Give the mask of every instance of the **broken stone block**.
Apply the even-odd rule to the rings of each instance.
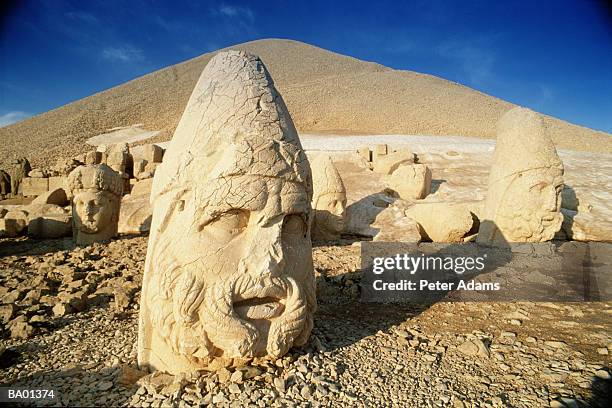
[[[143,159],[150,163],[161,163],[162,161],[164,151],[162,147],[154,144],[148,144],[143,147]]]
[[[10,334],[11,338],[18,339],[26,339],[32,336],[33,332],[34,332],[34,328],[26,322],[21,321],[10,324]]]
[[[23,196],[38,196],[47,192],[49,188],[48,178],[40,178],[24,177],[21,182],[21,189]]]
[[[86,152],[84,159],[84,163],[87,165],[99,164],[102,163],[102,152],[95,151],[91,151],[87,153]]]
[[[432,172],[425,164],[414,164],[408,165],[404,164],[399,167],[389,176],[385,179],[386,185],[399,194],[400,198],[407,200],[416,199],[423,199],[429,194],[431,190]]]
[[[67,177],[63,176],[54,176],[48,178],[49,188],[48,186],[49,191],[53,191],[57,189],[63,189],[66,193],[67,195],[67,185],[66,183]]]
[[[53,214],[51,215],[30,216],[28,224],[28,235],[38,238],[58,238],[72,235],[72,216],[69,214]]]
[[[0,305],[0,323],[3,324],[7,324],[13,317],[17,311],[17,309],[15,305],[11,303],[12,304],[4,304]]]
[[[358,155],[366,161],[369,162],[373,161],[372,160],[372,153],[368,146],[364,147],[362,147],[357,150]]]
[[[148,162],[145,167],[144,171],[147,172],[148,172],[154,175],[157,168],[160,164],[161,163],[152,162]]]
[[[562,208],[561,212],[564,218],[562,225],[562,229],[569,239],[576,241],[585,241],[583,242],[593,241],[612,242],[612,221],[598,216],[591,213],[587,213],[578,211],[574,211]]]
[[[471,231],[474,224],[474,218],[467,205],[444,202],[419,202],[405,210],[406,216],[414,219],[419,225],[422,238],[426,240],[430,240],[434,242],[452,242],[454,243],[463,242],[463,238]]]
[[[141,234],[150,231],[152,213],[149,201],[149,196],[147,195],[130,194],[123,197],[121,202],[118,226],[118,233],[123,234]]]
[[[31,204],[50,204],[57,205],[62,207],[68,205],[69,203],[65,190],[62,188],[55,188],[57,189],[50,190],[34,199]]]
[[[37,169],[33,169],[28,173],[28,177],[35,178],[43,178],[48,176],[48,174],[42,169],[41,169],[35,168]]]
[[[404,213],[404,209],[395,205],[391,205],[379,214],[372,225],[373,228],[376,228],[380,231],[374,236],[373,241],[392,242],[410,242],[417,243],[421,241],[421,236],[419,226],[416,221],[408,217]]]
[[[410,164],[414,163],[414,154],[408,149],[402,149],[376,158],[373,161],[373,170],[378,173],[386,175],[390,175],[398,168],[402,165],[406,164]]]
[[[67,303],[61,302],[61,303],[54,304],[56,305],[52,308],[53,315],[59,317],[74,313],[74,309]]]
[[[374,149],[372,155],[372,161],[374,161],[379,158],[385,155],[387,155],[388,151],[388,146],[385,144],[379,144],[374,147]]]
[[[0,220],[0,237],[15,237],[20,235],[25,229],[27,225],[26,219],[20,218],[13,218],[6,216]]]
[[[148,162],[148,161],[143,159],[141,160],[135,160],[133,164],[133,174],[137,179],[139,174],[145,171],[145,168]]]

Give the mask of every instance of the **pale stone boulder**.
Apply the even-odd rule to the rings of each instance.
[[[143,147],[143,159],[150,163],[161,163],[162,161],[164,151],[162,147],[154,144],[148,144]]]
[[[461,203],[437,202],[418,202],[405,210],[405,215],[413,219],[418,223],[422,238],[428,240],[435,242],[459,243],[464,241],[464,237],[468,236],[474,225],[474,216],[470,211],[468,205]]]
[[[28,207],[28,235],[38,238],[57,238],[72,235],[72,217],[69,211],[57,205],[51,204],[41,204],[32,202]]]
[[[14,237],[18,236],[26,229],[28,220],[28,212],[22,209],[15,208],[8,211],[4,214],[3,218],[0,219],[0,236],[5,237]]]
[[[17,237],[23,232],[27,225],[25,220],[20,218],[13,218],[4,216],[6,217],[0,219],[0,237]]]
[[[541,242],[551,240],[561,227],[563,217],[560,212],[561,200],[560,195],[563,188],[563,166],[540,115],[528,109],[517,107],[504,114],[497,124],[497,139],[489,178],[483,218],[478,235],[478,242],[486,244],[499,245],[510,242]]]
[[[311,332],[316,304],[310,233],[312,182],[310,167],[287,109],[264,65],[259,58],[244,52],[228,51],[216,54],[208,63],[196,85],[153,182],[151,201],[153,215],[142,287],[138,341],[138,362],[141,369],[165,371],[171,373],[191,372],[212,366],[219,358],[230,365],[233,360],[260,356],[281,357],[292,347],[305,344]]]
[[[87,245],[94,242],[105,241],[117,235],[120,204],[123,188],[123,179],[120,174],[104,164],[78,167],[68,176],[68,185],[72,199],[73,236],[77,245]]]
[[[414,163],[414,155],[410,149],[406,148],[403,148],[389,153],[385,155],[376,157],[373,161],[373,171],[385,175],[389,175],[393,173],[396,169],[403,165],[410,164]]]
[[[66,193],[63,188],[56,188],[45,193],[39,196],[33,200],[31,204],[53,204],[59,206],[64,206],[69,205],[69,201]]]
[[[34,169],[33,169],[28,173],[28,177],[33,178],[44,178],[49,176],[49,175],[46,170],[36,168]]]
[[[319,155],[311,164],[313,179],[313,200],[312,205],[314,212],[312,228],[312,239],[323,240],[331,240],[338,239],[345,226],[346,214],[346,205],[347,201],[346,190],[343,181],[330,156],[326,155]]]
[[[91,151],[86,153],[84,157],[84,161],[85,165],[93,165],[102,163],[103,158],[102,156],[102,152],[96,151]]]
[[[46,193],[49,189],[49,178],[40,178],[24,177],[21,181],[21,191],[24,196],[38,196]]]
[[[425,164],[412,164],[408,165],[404,164],[399,167],[389,176],[385,177],[385,182],[386,186],[397,193],[400,198],[407,200],[418,199],[422,199],[431,193],[432,172]]]
[[[366,146],[358,149],[357,150],[357,154],[363,159],[367,162],[371,162],[372,160],[372,153],[368,146]]]
[[[379,229],[379,232],[374,236],[373,241],[394,242],[410,242],[417,243],[421,241],[421,235],[418,223],[413,219],[405,215],[405,211],[402,206],[392,205],[387,208],[377,215],[372,227]]]
[[[612,242],[612,220],[590,213],[569,210],[562,207],[561,211],[564,217],[562,225],[562,231],[566,234],[569,239],[577,241],[587,241]]]
[[[367,237],[373,237],[378,234],[379,229],[372,226],[375,221],[377,216],[386,208],[390,206],[396,199],[387,192],[385,191],[365,197],[347,206],[346,214],[345,233]]]
[[[388,151],[388,146],[385,144],[377,144],[379,145],[375,145],[375,146],[372,153],[372,161],[375,161],[383,156],[387,155]]]
[[[130,194],[123,197],[121,203],[120,213],[118,227],[118,233],[123,234],[140,234],[150,232],[152,213],[150,203],[150,196],[152,179],[147,179],[138,182],[133,186]]]
[[[50,170],[50,174],[45,174],[44,177],[47,177],[52,175],[63,176],[67,176],[77,167],[84,163],[75,158],[63,159],[65,158],[61,158],[56,161],[56,163]]]
[[[48,178],[48,185],[49,191],[53,191],[57,189],[63,189],[68,195],[67,190],[67,177],[65,176],[53,176]]]
[[[127,168],[131,161],[129,147],[127,143],[119,143],[108,146],[106,150],[106,163],[110,168],[119,173],[122,177],[126,178],[127,174]]]

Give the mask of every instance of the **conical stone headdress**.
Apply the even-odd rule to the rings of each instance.
[[[513,176],[521,172],[533,169],[550,168],[557,168],[563,171],[563,165],[557,154],[555,147],[547,131],[543,120],[537,113],[525,108],[517,107],[504,114],[497,124],[497,138],[489,180],[489,184],[495,183],[505,178]]]

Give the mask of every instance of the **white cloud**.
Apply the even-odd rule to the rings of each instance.
[[[218,11],[220,14],[228,17],[232,17],[243,18],[251,22],[255,21],[254,20],[254,13],[249,7],[235,6],[223,4],[219,7]]]
[[[21,111],[10,111],[2,115],[0,115],[0,127],[8,126],[9,125],[27,118],[31,116],[29,113]]]
[[[474,85],[480,85],[491,78],[493,74],[493,68],[496,58],[494,54],[483,48],[471,45],[466,45],[455,43],[450,43],[437,47],[437,53],[442,56],[456,62],[466,75],[469,82]]]
[[[80,21],[87,24],[98,24],[99,22],[98,18],[91,14],[86,12],[80,11],[72,11],[64,13],[65,17],[66,17],[70,19]]]
[[[128,46],[121,47],[109,47],[105,48],[102,52],[102,57],[109,60],[123,62],[131,62],[140,61],[144,60],[144,54],[142,50],[134,47]]]

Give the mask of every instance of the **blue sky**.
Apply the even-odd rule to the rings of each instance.
[[[612,12],[599,0],[518,1],[443,1],[433,0],[397,1],[251,1],[109,0],[105,1],[23,0],[2,6],[0,25],[0,125],[55,108],[153,71],[222,47],[262,38],[290,38],[365,60],[374,61],[393,68],[423,72],[461,83],[491,95],[579,124],[612,133]]]

